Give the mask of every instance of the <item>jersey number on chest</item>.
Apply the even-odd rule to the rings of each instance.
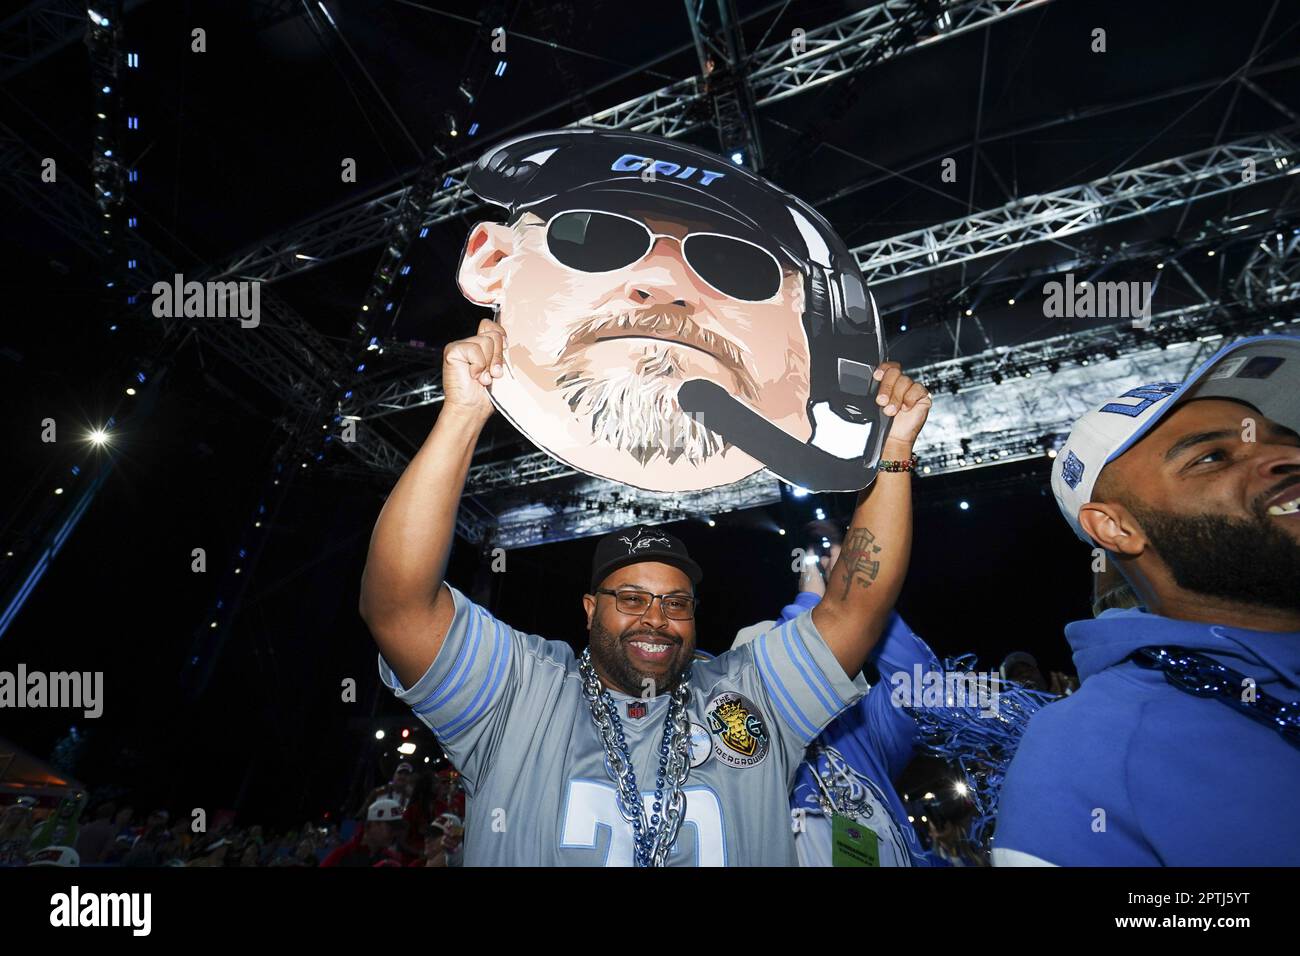
[[[567,789],[561,841],[561,848],[595,849],[601,843],[599,829],[603,827],[610,831],[605,866],[632,866],[634,862],[634,843],[631,825],[623,818],[618,808],[616,791],[612,783],[583,779],[569,781]],[[716,793],[706,786],[685,787],[686,810],[675,846],[688,845],[693,832],[696,850],[694,866],[726,866],[726,856],[721,805]],[[652,813],[653,793],[642,793],[647,820]]]

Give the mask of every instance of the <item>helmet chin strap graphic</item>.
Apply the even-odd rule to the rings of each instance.
[[[797,486],[826,491],[858,491],[874,481],[880,452],[892,420],[877,409],[872,422],[872,427],[862,457],[845,459],[837,457],[811,444],[806,444],[785,432],[735,398],[715,382],[703,379],[691,379],[681,385],[677,394],[678,404],[684,411],[699,418],[704,425],[760,462],[783,462],[779,477]],[[870,400],[874,409],[874,394]]]

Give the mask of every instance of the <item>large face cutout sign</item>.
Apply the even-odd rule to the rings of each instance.
[[[715,154],[654,136],[594,130],[563,130],[527,135],[492,148],[466,178],[470,190],[507,210],[507,222],[479,222],[470,232],[458,268],[458,287],[471,302],[492,308],[506,333],[505,374],[489,387],[495,407],[539,447],[579,471],[640,488],[662,492],[702,490],[742,480],[765,466],[785,480],[814,491],[857,490],[871,483],[885,424],[875,404],[874,368],[884,357],[879,323],[852,256],[824,219],[804,203]]]

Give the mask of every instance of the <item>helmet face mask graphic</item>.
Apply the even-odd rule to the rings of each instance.
[[[814,491],[860,489],[871,482],[888,421],[875,406],[873,371],[886,356],[878,316],[851,254],[824,219],[804,203],[724,158],[695,147],[642,134],[592,130],[563,130],[526,135],[491,148],[474,166],[465,184],[483,199],[506,208],[508,221],[476,223],[467,238],[458,273],[459,288],[470,301],[491,308],[506,332],[505,374],[489,388],[493,404],[537,446],[579,471],[653,491],[694,491],[736,482],[766,467],[781,478]]]

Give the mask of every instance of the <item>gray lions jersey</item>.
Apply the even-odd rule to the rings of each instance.
[[[378,668],[385,683],[431,729],[463,777],[466,796],[465,865],[541,865],[632,866],[634,853],[632,828],[619,813],[616,788],[606,771],[604,750],[584,695],[576,657],[568,644],[516,631],[448,584],[456,608],[450,629],[435,661],[412,689],[403,688],[381,655]],[[816,629],[809,611],[738,649],[693,664],[688,711],[691,724],[691,769],[684,785],[685,813],[668,866],[796,866],[789,795],[806,747],[837,714],[861,698],[868,686],[860,674],[850,681]],[[643,699],[612,690],[649,819],[669,694]]]

